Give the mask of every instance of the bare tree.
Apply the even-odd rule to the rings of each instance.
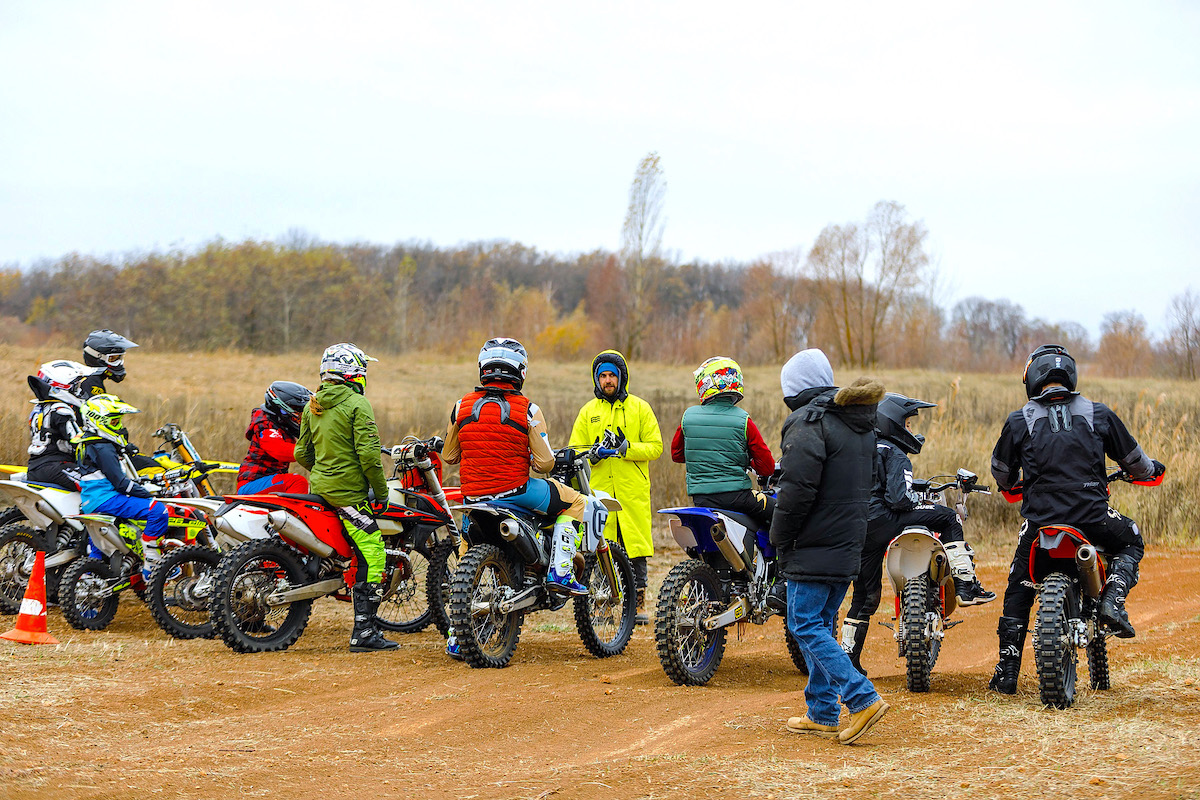
[[[1198,361],[1200,361],[1200,294],[1189,287],[1184,293],[1173,297],[1168,312],[1171,324],[1166,341],[1166,349],[1174,364],[1175,371],[1179,376],[1192,380],[1197,378]]]
[[[651,152],[640,161],[629,191],[629,201],[622,232],[621,264],[623,284],[619,297],[613,299],[609,327],[619,348],[630,359],[636,358],[641,354],[643,342],[653,313],[656,289],[662,271],[661,244],[664,226],[662,211],[667,184],[664,179],[659,154]]]
[[[1097,356],[1106,375],[1117,377],[1143,377],[1150,374],[1153,363],[1152,347],[1147,332],[1147,323],[1142,315],[1132,310],[1106,313],[1101,326],[1101,335]]]

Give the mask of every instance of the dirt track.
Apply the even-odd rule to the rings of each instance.
[[[602,661],[587,656],[564,613],[529,617],[513,665],[502,671],[475,671],[445,658],[435,630],[402,638],[402,649],[390,654],[350,654],[344,649],[351,616],[347,605],[320,600],[305,635],[286,653],[238,657],[217,641],[175,642],[159,631],[143,606],[126,596],[110,630],[98,633],[73,632],[52,609],[49,623],[60,647],[0,647],[0,798],[253,797],[444,797],[448,798],[671,797],[1200,797],[1200,553],[1148,555],[1130,609],[1140,636],[1131,642],[1110,641],[1114,690],[1083,691],[1075,709],[1051,713],[1039,707],[1029,648],[1018,696],[1008,699],[983,690],[994,659],[999,602],[966,612],[966,622],[949,632],[929,695],[909,695],[888,630],[874,625],[863,662],[894,710],[858,746],[842,747],[821,738],[788,734],[782,722],[803,710],[803,678],[791,667],[778,622],[732,634],[720,671],[706,688],[677,688],[663,676],[648,628],[638,629],[626,655]],[[981,570],[985,585],[1002,588],[1004,567],[997,560]]]

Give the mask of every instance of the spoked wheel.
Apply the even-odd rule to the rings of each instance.
[[[72,562],[64,571],[60,585],[60,606],[65,620],[76,630],[102,630],[112,622],[119,604],[119,594],[112,591],[117,577],[107,562],[90,558],[83,558]]]
[[[1101,690],[1109,690],[1111,686],[1107,649],[1107,640],[1102,627],[1094,615],[1088,625],[1090,634],[1089,641],[1086,651],[1088,663],[1090,683],[1092,689]]]
[[[377,612],[377,623],[383,630],[407,633],[414,633],[423,630],[432,622],[433,616],[426,592],[426,587],[431,555],[426,546],[422,545],[405,553],[398,549],[388,548],[388,559],[391,577],[386,586],[384,598]]]
[[[658,597],[655,624],[655,637],[659,659],[668,677],[680,685],[705,685],[715,673],[723,657],[727,629],[704,630],[703,621],[722,605],[724,594],[717,573],[702,561],[690,559],[674,566],[665,579]]]
[[[930,687],[930,675],[939,655],[944,621],[940,612],[940,594],[937,586],[926,573],[909,579],[902,588],[901,607],[904,619],[906,671],[907,690],[914,692],[927,692]]]
[[[610,578],[610,571],[600,560],[605,556],[595,553],[585,553],[585,568],[579,578],[589,589],[589,595],[574,599],[574,613],[577,630],[584,645],[596,658],[604,658],[622,653],[630,640],[635,624],[637,602],[632,565],[621,545],[615,542],[608,542],[608,557],[615,586]]]
[[[1077,668],[1077,655],[1071,633],[1071,621],[1079,616],[1077,602],[1070,579],[1063,573],[1053,573],[1043,582],[1036,619],[1035,655],[1041,700],[1045,706],[1063,709],[1070,707],[1075,699]]]
[[[784,628],[784,637],[788,652],[794,665],[801,674],[805,676],[809,676],[809,670],[798,642],[787,627],[785,619]]]
[[[516,591],[520,584],[516,570],[507,557],[495,545],[481,544],[471,548],[459,562],[451,583],[450,615],[463,658],[470,666],[478,668],[501,668],[508,664],[517,646],[524,615],[521,611],[502,614],[495,605]]]
[[[286,650],[302,634],[311,613],[312,598],[275,606],[268,605],[267,598],[277,590],[292,588],[308,582],[307,575],[297,554],[276,536],[244,543],[223,556],[217,567],[211,603],[214,630],[231,649],[244,653]]]
[[[0,612],[7,614],[18,614],[35,562],[37,549],[37,532],[29,522],[17,521],[0,528]]]
[[[434,624],[443,636],[447,636],[450,628],[450,583],[458,564],[458,552],[456,547],[449,539],[436,543],[431,551],[426,582],[426,595]]]
[[[165,632],[178,639],[211,638],[214,634],[210,611],[210,602],[214,587],[215,571],[222,555],[216,550],[202,546],[188,546],[174,549],[165,554],[153,569],[148,583],[146,601],[155,620]]]

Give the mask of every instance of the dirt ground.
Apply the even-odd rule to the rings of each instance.
[[[1195,798],[1200,789],[1200,552],[1149,554],[1130,608],[1139,636],[1131,641],[1110,640],[1114,689],[1105,693],[1082,689],[1075,708],[1053,712],[1040,707],[1029,647],[1018,695],[1010,699],[984,690],[995,658],[998,602],[964,612],[965,623],[950,631],[928,695],[908,694],[889,630],[874,625],[863,662],[893,711],[854,747],[786,732],[784,721],[803,712],[803,677],[790,665],[779,622],[731,633],[724,661],[709,687],[684,689],[669,682],[659,665],[649,628],[639,628],[625,655],[600,661],[585,653],[566,614],[530,616],[511,666],[501,671],[474,670],[446,658],[436,630],[402,637],[402,649],[388,654],[350,654],[346,649],[351,609],[332,600],[319,601],[306,633],[287,653],[241,656],[216,641],[174,641],[158,630],[145,608],[127,594],[112,626],[102,633],[75,632],[53,608],[48,621],[61,646],[22,647],[0,641],[0,798],[261,797],[602,798],[969,797]],[[997,556],[980,569],[985,585],[1000,590],[1006,565]],[[663,555],[658,576],[675,556]]]

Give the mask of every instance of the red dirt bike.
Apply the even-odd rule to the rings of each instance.
[[[1040,526],[1029,560],[1029,578],[1037,586],[1039,603],[1033,633],[1033,645],[1042,704],[1063,710],[1075,703],[1078,649],[1086,651],[1091,689],[1111,689],[1106,640],[1112,634],[1098,621],[1098,610],[1111,558],[1102,548],[1090,542],[1080,530],[1068,524]],[[1106,482],[1122,481],[1145,486],[1160,486],[1163,475],[1145,481],[1135,480],[1126,472],[1120,470],[1107,475]],[[1019,502],[1022,496],[1021,484],[1002,492],[1009,502]]]
[[[213,630],[236,652],[262,652],[288,649],[299,637],[308,623],[313,599],[330,595],[349,602],[351,588],[346,574],[353,562],[351,547],[336,512],[317,495],[265,494],[227,497],[227,508],[249,506],[266,510],[267,537],[246,542],[222,555],[213,573],[210,603]],[[384,576],[385,595],[377,623],[389,631],[416,632],[432,622],[435,610],[426,606],[416,615],[405,614],[418,593],[419,580],[414,567],[414,554],[428,562],[430,546],[441,545],[443,536],[452,541],[457,531],[444,491],[436,483],[436,494],[419,492],[404,484],[412,480],[403,476],[389,480],[389,504],[372,504],[372,510],[383,537],[386,556]],[[395,456],[397,473],[429,463],[427,470],[436,480],[430,456],[442,442],[436,437],[428,441],[410,440],[387,451]],[[396,621],[388,612],[395,607],[404,618]]]

